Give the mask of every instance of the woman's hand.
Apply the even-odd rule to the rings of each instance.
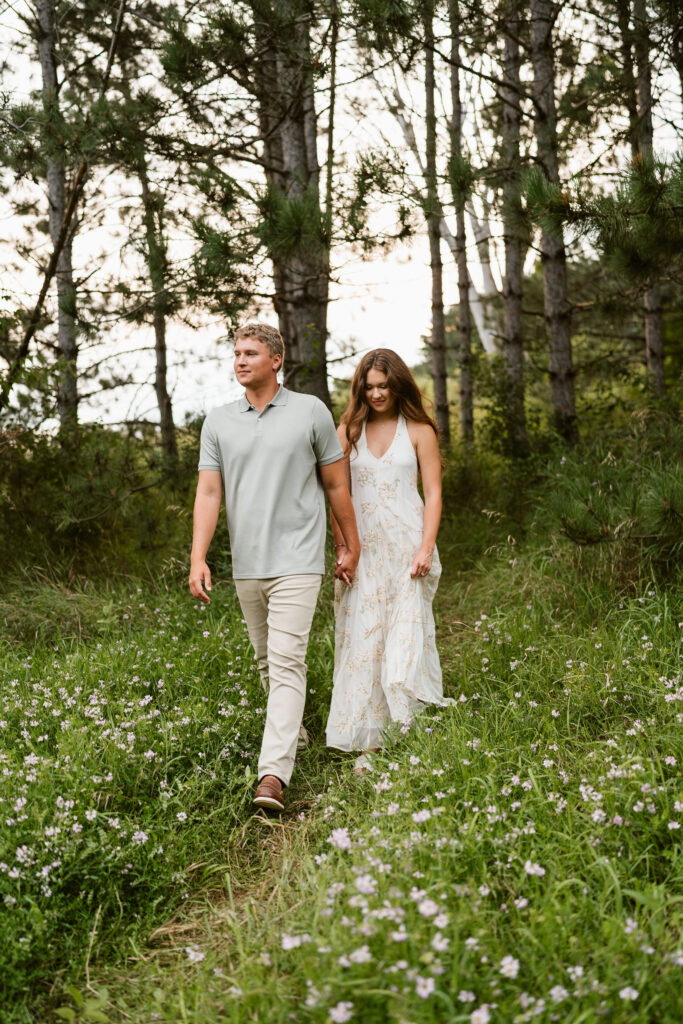
[[[359,559],[345,544],[335,545],[335,566],[334,577],[344,582],[347,586],[351,585],[354,576],[356,572],[357,564]]]
[[[432,565],[433,551],[425,548],[420,548],[413,560],[410,574],[412,578],[424,577],[428,575]]]

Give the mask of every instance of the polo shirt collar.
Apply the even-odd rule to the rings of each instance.
[[[289,393],[287,389],[280,385],[277,392],[270,401],[264,408],[268,408],[268,405],[275,406],[283,406],[287,405]],[[253,407],[248,400],[245,393],[239,400],[238,404],[240,413],[248,412]]]

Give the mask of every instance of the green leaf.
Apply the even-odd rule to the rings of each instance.
[[[108,1024],[109,1019],[108,1016],[95,1006],[91,1009],[86,1008],[83,1013],[83,1019],[96,1022],[99,1024]]]
[[[76,1006],[80,1009],[84,1006],[84,998],[80,991],[72,985],[66,985],[65,990],[72,998],[76,1004]]]

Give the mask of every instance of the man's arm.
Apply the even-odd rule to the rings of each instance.
[[[341,531],[345,548],[341,548],[339,556],[336,561],[335,575],[349,585],[355,573],[360,553],[360,544],[354,512],[344,468],[344,459],[319,467],[321,480],[326,493],[337,528]]]
[[[216,528],[222,499],[222,480],[220,470],[200,470],[194,507],[194,524],[189,585],[192,595],[208,605],[211,601],[206,592],[211,590],[211,574],[205,559]]]
[[[337,428],[337,432],[344,454],[342,461],[344,476],[350,494],[351,491],[351,483],[350,466],[347,436],[345,425],[341,425]],[[335,550],[335,555],[341,547],[346,547],[343,534],[335,518],[333,512],[331,512],[331,525]]]

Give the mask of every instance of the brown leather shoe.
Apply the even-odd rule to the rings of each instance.
[[[276,776],[270,775],[266,775],[260,780],[253,799],[253,804],[258,807],[263,807],[271,810],[284,811],[283,787],[280,781]]]

